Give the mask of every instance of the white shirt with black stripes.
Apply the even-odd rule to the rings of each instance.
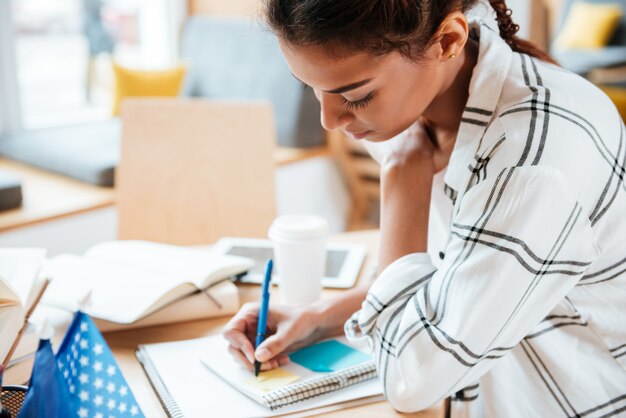
[[[395,261],[380,273],[361,308],[344,326],[348,337],[369,339],[386,396],[395,408],[402,411],[422,410],[451,395],[452,417],[577,417],[592,418],[626,416],[626,144],[625,126],[613,104],[600,90],[582,78],[558,67],[513,51],[498,35],[490,18],[472,22],[473,35],[479,39],[479,57],[470,85],[470,94],[450,161],[442,182],[435,182],[436,192],[449,195],[451,209],[433,199],[431,218],[442,210],[449,221],[444,234],[429,251],[444,257],[435,263],[427,253],[409,254]]]

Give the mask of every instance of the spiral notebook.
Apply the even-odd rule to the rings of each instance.
[[[212,416],[245,418],[250,417],[264,417],[296,414],[300,417],[382,400],[382,389],[378,381],[374,364],[370,359],[347,367],[341,363],[334,364],[339,369],[332,371],[314,371],[309,369],[310,364],[292,362],[271,374],[272,379],[255,379],[252,373],[238,366],[226,351],[226,343],[220,335],[198,339],[167,343],[152,344],[140,346],[137,355],[168,415],[176,418],[183,417],[190,418]],[[340,343],[348,344],[343,338]]]

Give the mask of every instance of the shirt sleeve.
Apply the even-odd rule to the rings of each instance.
[[[534,328],[568,293],[599,254],[587,215],[570,190],[567,178],[559,171],[546,166],[506,168],[494,179],[486,179],[466,192],[454,214],[443,263],[437,271],[426,254],[410,254],[395,261],[386,268],[372,285],[360,311],[356,312],[344,325],[348,338],[362,336],[370,341],[377,364],[378,373],[388,400],[398,410],[408,412],[424,409],[477,380]]]

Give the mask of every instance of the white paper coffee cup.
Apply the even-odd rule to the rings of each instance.
[[[268,234],[273,243],[274,251],[274,259],[280,294],[283,304],[294,306],[305,306],[320,299],[322,286],[321,281],[325,273],[326,261],[326,244],[328,232],[328,225],[326,219],[313,215],[284,215],[275,219],[271,226]]]

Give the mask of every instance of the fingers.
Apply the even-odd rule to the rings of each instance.
[[[289,363],[289,358],[284,352],[299,332],[294,332],[293,321],[285,321],[280,311],[274,311],[271,317],[275,323],[272,327],[278,326],[279,330],[274,334],[270,336],[255,350],[253,341],[256,333],[256,327],[259,303],[251,303],[243,306],[240,310],[226,325],[223,332],[223,336],[229,343],[228,351],[237,362],[249,370],[253,370],[255,360],[261,361],[261,371],[269,370]],[[281,324],[284,329],[280,330]],[[268,333],[270,327],[268,323]]]
[[[245,333],[247,326],[247,320],[251,317],[256,318],[258,313],[259,305],[258,303],[245,303],[242,307],[232,319],[225,325],[224,332],[225,333],[228,331],[237,331]]]
[[[258,347],[254,353],[256,359],[262,362],[268,361],[270,359],[283,352],[285,349],[292,341],[288,338],[287,333],[279,331],[275,334],[269,337]]]
[[[253,363],[255,359],[254,356],[254,348],[252,344],[245,335],[238,332],[232,331],[234,332],[225,333],[224,335],[230,344],[229,349],[232,348],[239,351],[246,358],[249,363]]]
[[[232,346],[229,346],[228,349],[229,354],[241,365],[248,369],[249,370],[253,370],[253,363],[252,363],[245,357],[241,351],[237,349]]]
[[[254,371],[254,362],[250,362],[239,350],[229,345],[228,350],[229,354],[241,365],[250,371]],[[264,371],[270,370],[284,365],[289,363],[289,357],[286,355],[280,355],[275,358],[262,363],[261,366],[261,370]]]
[[[254,362],[254,347],[248,335],[254,335],[254,330],[248,329],[250,328],[250,324],[256,322],[256,317],[258,310],[258,304],[254,303],[252,304],[245,304],[240,310],[226,325],[223,331],[223,337],[229,342],[230,346],[240,351],[247,358],[249,362]],[[250,317],[254,320],[252,322]]]

